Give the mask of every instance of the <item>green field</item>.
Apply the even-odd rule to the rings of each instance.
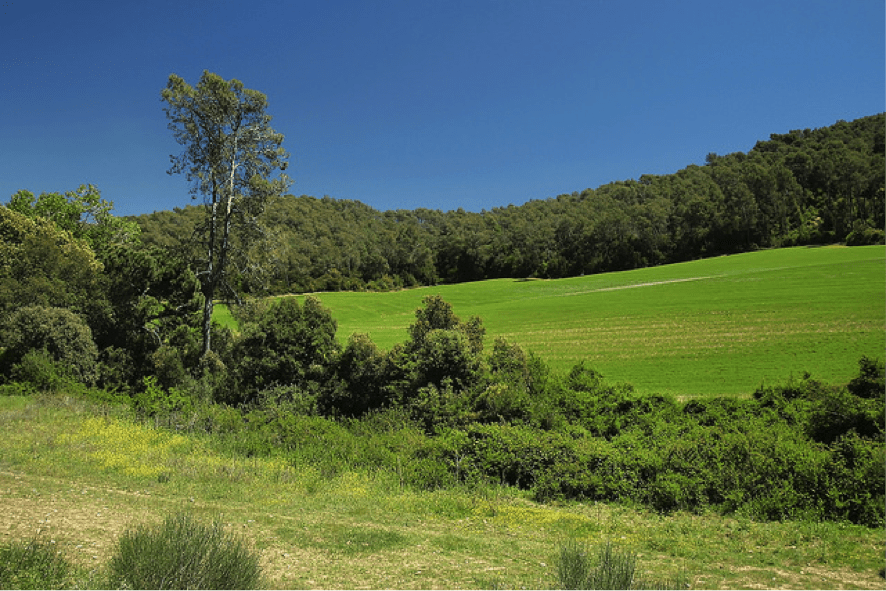
[[[667,392],[682,396],[750,394],[762,384],[778,383],[807,371],[827,382],[844,383],[856,372],[858,359],[863,355],[882,357],[886,346],[886,292],[884,285],[885,248],[881,247],[792,248],[726,256],[666,266],[560,280],[500,280],[422,288],[389,293],[317,293],[339,323],[338,336],[343,341],[354,332],[367,333],[383,350],[403,341],[424,296],[439,293],[463,319],[478,314],[487,328],[487,344],[500,335],[542,356],[556,371],[565,371],[584,359],[611,381],[632,383],[640,392]]]
[[[78,569],[65,588],[108,588],[102,574],[119,536],[129,527],[162,521],[164,516],[184,508],[205,519],[219,517],[231,531],[246,538],[260,552],[269,588],[542,589],[555,587],[557,547],[570,535],[597,547],[608,541],[638,554],[638,575],[653,578],[683,577],[693,589],[882,589],[883,537],[880,529],[841,523],[813,521],[758,522],[739,515],[678,513],[663,515],[644,509],[604,503],[536,504],[516,489],[494,487],[417,491],[401,485],[395,470],[355,469],[324,475],[314,463],[288,461],[283,457],[244,457],[230,452],[220,437],[166,430],[132,420],[120,409],[93,406],[62,394],[36,397],[0,396],[0,545],[37,538],[68,557]]]

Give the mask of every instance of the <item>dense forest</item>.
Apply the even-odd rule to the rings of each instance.
[[[538,356],[500,338],[485,352],[481,318],[460,319],[440,296],[428,296],[401,343],[383,352],[366,335],[352,334],[343,347],[336,336],[337,322],[315,297],[252,300],[233,308],[241,327],[238,335],[214,323],[211,350],[201,348],[204,297],[188,235],[198,226],[201,209],[193,207],[131,219],[117,218],[93,185],[63,194],[18,192],[0,210],[0,395],[32,395],[47,392],[121,406],[151,424],[227,438],[244,456],[265,455],[316,465],[324,475],[354,468],[395,471],[403,485],[426,489],[489,483],[523,489],[538,500],[569,499],[629,502],[664,512],[676,510],[739,512],[761,519],[799,518],[845,520],[876,527],[884,525],[884,363],[880,360],[861,358],[857,377],[847,384],[829,386],[807,376],[778,387],[761,388],[749,399],[678,400],[670,396],[640,396],[627,384],[609,384],[594,369],[581,362],[565,375],[555,374]],[[356,202],[290,197],[277,198],[266,212],[264,237],[232,247],[253,251],[255,265],[239,267],[235,278],[243,291],[390,288],[405,285],[512,275],[549,277],[636,267],[752,248],[843,240],[852,243],[883,241],[883,119],[882,115],[814,131],[792,132],[759,144],[748,155],[708,156],[708,163],[669,175],[607,185],[592,191],[480,213],[423,211],[380,213]]]
[[[278,293],[378,289],[512,277],[555,278],[636,268],[762,248],[836,242],[855,244],[884,242],[884,113],[815,130],[794,130],[757,143],[748,153],[709,154],[703,166],[691,165],[671,175],[647,175],[549,199],[477,213],[423,209],[380,212],[357,201],[287,196],[271,201],[264,214],[265,239],[248,246],[263,274],[244,269],[237,282],[243,291]],[[136,217],[146,244],[185,248],[203,215],[200,207],[188,206]]]

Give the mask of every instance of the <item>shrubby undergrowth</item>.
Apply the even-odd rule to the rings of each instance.
[[[212,364],[197,363],[169,386],[150,376],[129,395],[73,385],[73,390],[109,401],[127,401],[138,415],[159,425],[209,435],[234,453],[250,456],[279,456],[295,465],[313,465],[327,478],[352,470],[388,471],[402,486],[420,489],[498,485],[522,488],[542,502],[571,500],[621,502],[649,507],[661,512],[713,510],[767,520],[804,519],[848,521],[873,527],[884,526],[884,367],[882,361],[862,358],[857,376],[846,386],[825,385],[808,374],[779,386],[761,388],[748,399],[712,398],[681,402],[668,395],[639,395],[627,384],[611,384],[583,362],[564,376],[553,373],[539,358],[506,341],[498,339],[489,355],[484,354],[480,319],[460,320],[440,297],[429,296],[404,342],[388,352],[379,351],[367,336],[354,335],[342,349],[334,338],[335,322],[318,301],[308,297],[302,306],[293,299],[250,313],[241,338],[232,340]],[[70,381],[63,359],[44,359],[42,363]]]

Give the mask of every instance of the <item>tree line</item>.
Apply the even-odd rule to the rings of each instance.
[[[644,175],[636,180],[619,181],[583,191],[477,213],[427,209],[379,211],[358,201],[288,195],[269,198],[260,218],[265,232],[240,248],[251,251],[254,265],[231,278],[243,292],[296,293],[349,290],[377,290],[508,277],[555,278],[637,268],[763,248],[838,242],[854,245],[884,243],[884,214],[884,113],[817,129],[794,130],[757,143],[748,153],[708,154],[704,166],[692,165],[669,175]],[[199,207],[188,206],[134,217],[147,244],[187,250],[204,214]]]

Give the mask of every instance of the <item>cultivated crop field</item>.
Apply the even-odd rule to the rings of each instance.
[[[611,381],[632,383],[640,393],[670,393],[680,396],[751,394],[759,385],[778,383],[807,371],[825,382],[844,383],[851,378],[861,355],[881,358],[886,348],[886,292],[884,274],[884,247],[834,247],[805,247],[740,254],[652,268],[559,280],[499,280],[381,293],[323,293],[318,296],[338,321],[338,337],[343,341],[354,332],[366,333],[384,350],[406,339],[406,331],[425,295],[440,294],[462,318],[479,315],[487,329],[487,348],[500,335],[543,357],[555,371],[564,372],[584,359]]]

